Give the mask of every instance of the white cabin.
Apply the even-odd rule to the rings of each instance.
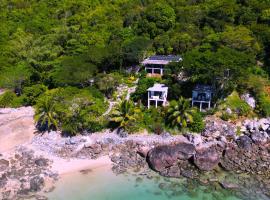
[[[154,102],[155,107],[157,108],[157,107],[160,103],[163,106],[165,106],[167,102],[168,88],[163,84],[155,83],[153,87],[148,88],[148,109],[150,108],[151,102]]]

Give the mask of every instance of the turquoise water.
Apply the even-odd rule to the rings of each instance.
[[[170,179],[158,176],[156,174],[152,177],[144,175],[134,175],[129,174],[121,175],[116,175],[107,167],[102,167],[87,173],[74,173],[62,176],[56,185],[56,189],[52,192],[46,195],[49,199],[56,200],[130,200],[168,200],[166,199],[175,200],[222,200],[239,200],[237,198],[225,190],[217,191],[213,188],[198,186],[194,186],[193,184],[189,184],[183,179]]]

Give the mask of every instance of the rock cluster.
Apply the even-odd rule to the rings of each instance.
[[[0,158],[0,199],[14,199],[12,200],[21,199],[25,199],[29,197],[34,197],[36,193],[42,190],[45,185],[45,180],[51,179],[52,180],[57,179],[57,175],[49,170],[50,165],[50,161],[48,159],[41,157],[35,157],[34,152],[25,148],[20,148],[16,150],[16,151],[13,157],[5,158]],[[45,197],[38,197],[45,199]]]
[[[220,119],[208,118],[206,128],[202,135],[185,135],[191,143],[181,144],[172,144],[164,146],[158,146],[148,152],[148,161],[151,167],[162,174],[166,171],[166,176],[171,176],[170,167],[175,173],[176,169],[176,164],[186,162],[197,167],[200,171],[209,171],[220,165],[227,170],[239,172],[245,172],[265,175],[270,176],[270,142],[269,138],[270,128],[270,121],[266,119],[244,121],[245,132],[240,136],[236,136],[236,127],[233,125]],[[189,156],[183,156],[179,148],[183,150],[186,145],[193,146],[194,151],[190,152]],[[181,165],[178,170],[176,176],[181,175],[182,168]],[[192,171],[193,167],[189,170]]]
[[[248,136],[252,139],[254,143],[259,144],[263,144],[267,143],[270,139],[270,119],[268,118],[263,118],[261,119],[245,120],[242,125],[240,129],[242,133]]]

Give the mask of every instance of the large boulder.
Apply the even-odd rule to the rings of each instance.
[[[217,151],[214,146],[210,146],[212,147],[203,147],[199,149],[196,150],[196,153],[194,157],[194,163],[200,170],[207,171],[213,170],[218,164],[220,161],[220,156],[218,152]]]
[[[187,160],[193,156],[195,152],[195,148],[193,144],[189,143],[177,143],[179,144],[171,145],[165,145],[156,147],[150,150],[147,156],[147,161],[151,168],[155,170],[160,172],[166,169],[167,168],[172,166],[177,163],[178,160]]]

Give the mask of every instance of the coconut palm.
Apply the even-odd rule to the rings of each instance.
[[[193,122],[193,119],[192,114],[194,111],[190,106],[190,102],[186,99],[182,97],[180,97],[178,101],[173,101],[171,102],[167,112],[167,118],[168,122],[171,127],[175,127],[186,128],[188,124]]]
[[[47,129],[45,130],[57,129],[58,125],[57,115],[55,111],[55,103],[47,96],[39,100],[36,106],[35,120],[36,120],[38,128]]]
[[[119,128],[127,129],[128,125],[132,122],[136,120],[136,109],[133,102],[126,100],[125,100],[122,102],[112,111],[110,120],[113,122],[117,123]]]

